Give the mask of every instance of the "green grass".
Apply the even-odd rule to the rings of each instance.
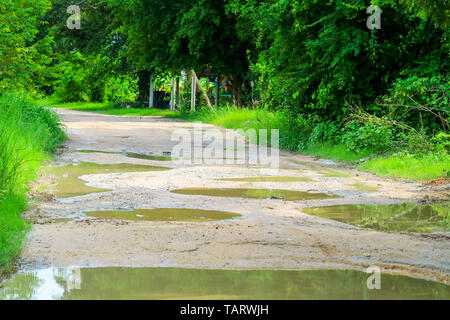
[[[300,140],[305,136],[302,130],[292,129],[291,120],[288,115],[282,112],[274,112],[264,108],[236,108],[229,105],[219,107],[217,110],[205,109],[191,113],[178,113],[167,117],[174,118],[180,118],[189,121],[199,121],[212,124],[229,129],[242,129],[244,130],[253,129],[257,130],[262,129],[268,129],[268,135],[267,140],[270,144],[270,129],[279,129],[279,145],[281,149],[293,151],[298,151],[298,145]]]
[[[349,163],[359,163],[360,159],[374,156],[372,151],[356,152],[350,151],[342,144],[333,144],[325,143],[306,148],[301,146],[307,141],[310,131],[300,124],[293,128],[291,120],[287,114],[280,112],[274,112],[264,108],[236,108],[229,106],[222,106],[216,110],[204,109],[189,113],[167,110],[131,108],[132,109],[119,108],[113,104],[103,103],[55,103],[47,100],[47,105],[58,108],[96,112],[106,114],[144,116],[164,116],[168,118],[176,118],[188,121],[199,121],[230,129],[280,129],[280,147],[283,149],[302,153],[318,157]],[[419,157],[410,157],[397,155],[384,158],[374,158],[358,166],[359,170],[366,170],[382,176],[412,180],[420,180],[446,177],[445,169],[450,167],[448,156],[441,156],[431,155]]]
[[[378,175],[399,178],[404,178],[410,180],[426,180],[438,178],[447,178],[450,171],[450,158],[448,154],[431,154],[420,156],[401,154],[388,157],[372,159],[358,166],[360,170],[366,170],[374,173]]]
[[[110,103],[92,103],[82,102],[60,103],[54,102],[48,99],[45,99],[40,102],[42,105],[54,108],[59,108],[72,110],[83,111],[112,115],[131,116],[174,116],[178,112],[167,110],[158,109],[140,108],[126,108],[120,107],[116,104]]]
[[[26,234],[30,227],[21,217],[21,213],[26,209],[26,198],[23,196],[9,196],[4,199],[0,205],[0,280],[2,275],[2,274],[11,269],[13,260],[19,253]]]
[[[356,163],[360,161],[360,159],[370,156],[373,152],[369,151],[357,153],[352,151],[348,151],[345,146],[341,144],[336,145],[326,144],[322,144],[324,145],[319,145],[313,148],[308,148],[302,151],[302,153],[315,156],[316,157],[335,160],[348,163]]]
[[[26,209],[26,194],[28,182],[37,177],[36,173],[42,162],[50,158],[49,153],[55,150],[58,145],[65,139],[65,135],[61,128],[58,116],[48,109],[36,106],[33,100],[21,93],[5,93],[0,98],[0,276],[10,268],[13,260],[19,253],[28,225],[21,219],[21,212]]]

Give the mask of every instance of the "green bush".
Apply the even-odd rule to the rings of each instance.
[[[65,60],[54,67],[57,78],[54,82],[54,95],[57,101],[62,102],[113,102],[117,103],[134,101],[137,95],[137,81],[129,75],[124,76],[120,75],[116,76],[112,71],[112,66],[113,62],[107,57],[100,54],[85,56],[78,51],[74,51],[69,54]]]
[[[66,102],[85,101],[89,101],[90,94],[89,85],[86,81],[86,70],[84,70],[86,59],[80,52],[74,51],[69,54],[65,60],[54,67],[57,78],[54,82],[54,88],[55,86],[54,94],[57,100]]]
[[[135,100],[137,96],[137,81],[129,76],[122,76],[115,78],[109,78],[106,82],[104,98],[103,100],[106,102],[122,103],[123,102],[130,102]]]
[[[374,123],[369,123],[363,124],[356,122],[350,122],[343,127],[341,141],[349,151],[361,152],[370,150],[376,152],[384,151],[392,147],[395,136],[394,130],[391,126],[385,125],[381,125]]]

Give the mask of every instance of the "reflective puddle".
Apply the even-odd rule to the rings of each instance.
[[[73,220],[74,219],[66,218],[51,218],[53,219],[48,219],[43,221],[43,223],[63,223],[68,222]]]
[[[43,185],[39,188],[44,191],[49,192],[60,198],[74,197],[92,193],[110,191],[112,190],[87,186],[85,181],[78,178],[83,175],[113,173],[134,172],[157,171],[170,170],[170,168],[152,166],[129,164],[100,164],[88,162],[82,162],[77,165],[46,167],[42,168],[41,171],[44,175],[42,179]]]
[[[139,209],[127,211],[126,210],[96,211],[89,211],[84,213],[87,215],[93,217],[105,219],[133,220],[142,221],[188,221],[203,222],[227,219],[231,219],[242,215],[234,213],[221,211],[215,211],[194,209],[174,208],[158,208],[154,209]]]
[[[351,188],[352,190],[361,191],[377,191],[378,189],[379,188],[370,186],[360,183],[355,183],[353,184],[347,184],[346,186],[352,187]]]
[[[340,177],[344,178],[346,177],[350,177],[350,175],[349,174],[338,171],[330,170],[318,170],[317,172],[323,176],[326,177]]]
[[[310,178],[306,177],[300,177],[280,176],[269,176],[265,177],[255,177],[233,178],[226,178],[216,179],[214,180],[225,181],[248,182],[303,182],[314,181]]]
[[[341,270],[281,271],[262,270],[258,271],[239,271],[160,268],[131,268],[111,267],[109,268],[88,268],[46,269],[29,272],[21,272],[5,283],[0,290],[0,299],[44,299],[69,300],[86,299],[90,300],[113,299],[240,299],[244,300],[279,299],[441,299],[449,300],[450,296],[450,287],[443,284],[402,276],[382,273],[380,279],[381,289],[368,290],[366,281],[370,275],[359,271]]]
[[[76,150],[76,152],[87,153],[94,153],[115,154],[121,154],[131,158],[160,161],[172,161],[171,157],[167,156],[148,155],[139,153],[127,152],[114,152],[95,150]]]
[[[221,197],[238,197],[245,198],[266,199],[270,198],[287,200],[289,201],[298,200],[321,199],[337,198],[341,196],[321,193],[315,193],[296,191],[289,190],[271,189],[226,188],[186,188],[180,189],[172,190],[173,193],[186,195],[199,195]]]
[[[450,202],[431,205],[422,205],[415,203],[405,203],[389,205],[345,205],[321,207],[301,209],[304,213],[338,221],[366,228],[370,228],[381,231],[429,232],[441,230],[450,230],[450,222],[448,217],[449,213]]]

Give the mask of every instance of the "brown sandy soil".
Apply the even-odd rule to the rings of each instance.
[[[63,118],[69,138],[64,151],[53,163],[57,165],[86,161],[100,163],[131,163],[173,167],[171,171],[102,174],[81,176],[89,186],[110,189],[114,191],[63,199],[51,197],[36,197],[34,208],[27,213],[27,217],[36,223],[30,233],[21,258],[21,267],[26,268],[45,266],[152,266],[229,269],[285,269],[294,270],[318,268],[346,268],[364,270],[369,266],[379,266],[382,270],[450,283],[450,233],[419,234],[378,232],[308,215],[302,213],[302,208],[321,205],[371,203],[383,204],[422,199],[431,194],[418,183],[408,183],[379,177],[297,154],[281,152],[280,169],[259,168],[241,165],[211,166],[202,165],[182,166],[167,162],[133,159],[120,154],[81,153],[74,150],[91,149],[107,151],[152,152],[157,155],[170,151],[177,142],[171,141],[171,132],[177,128],[192,129],[194,124],[155,117],[131,117],[103,115],[64,110],[57,110]],[[236,212],[243,216],[234,219],[210,222],[155,222],[90,219],[82,212],[90,210],[129,208],[155,208],[159,207],[204,209]],[[272,188],[337,194],[344,197],[335,199],[299,201],[286,201],[278,199],[264,199],[225,198],[174,194],[170,190],[187,187]],[[266,175],[310,177],[314,181],[304,182],[259,183],[219,181],[211,179],[231,177],[268,176]],[[357,183],[377,187],[377,191],[359,191],[348,185]],[[348,177],[332,177],[322,174],[327,171],[344,173]],[[72,218],[69,222],[48,223],[51,218]],[[206,129],[215,127],[204,125]]]

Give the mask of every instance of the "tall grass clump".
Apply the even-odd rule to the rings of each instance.
[[[287,112],[279,111],[275,112],[267,108],[261,107],[257,108],[247,107],[249,108],[236,107],[229,105],[224,105],[216,109],[203,108],[194,112],[184,112],[171,116],[165,116],[169,118],[181,118],[190,121],[198,121],[212,124],[229,129],[241,129],[245,131],[251,129],[259,130],[264,129],[268,129],[268,144],[271,140],[269,132],[273,129],[279,129],[279,146],[283,149],[293,151],[298,151],[300,144],[309,136],[305,131],[310,129],[305,126],[306,123],[299,120],[292,116]]]
[[[57,114],[50,110],[37,106],[33,100],[25,94],[16,92],[8,92],[0,96],[0,275],[10,267],[13,259],[18,255],[28,226],[21,218],[21,214],[26,208],[26,193],[28,183],[36,177],[36,173],[43,161],[49,157],[49,153],[55,150],[58,145],[66,138],[63,131]]]

